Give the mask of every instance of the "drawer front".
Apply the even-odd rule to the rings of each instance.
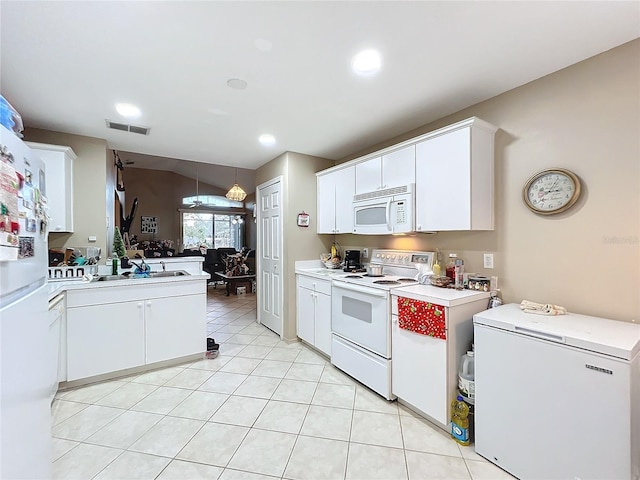
[[[116,285],[119,281],[113,281],[108,285],[95,287],[91,285],[81,289],[71,289],[66,292],[67,300],[67,308],[133,301],[155,298],[161,298],[202,293],[206,293],[206,280],[199,280],[197,281],[178,281],[162,283],[149,283],[133,285],[129,284],[120,286]]]
[[[373,390],[389,400],[393,398],[391,391],[391,360],[387,360],[346,341],[340,337],[334,334],[332,337],[331,352],[331,363],[358,380]]]
[[[323,293],[329,295],[331,294],[331,280],[323,280],[316,277],[307,276],[298,274],[298,286],[312,290],[316,292]]]

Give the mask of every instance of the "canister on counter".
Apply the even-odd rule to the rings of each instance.
[[[480,275],[468,276],[468,289],[472,290],[488,292],[490,291],[490,278]]]

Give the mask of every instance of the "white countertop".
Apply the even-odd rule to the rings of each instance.
[[[129,286],[145,284],[146,285],[201,280],[206,280],[210,279],[210,274],[203,272],[199,274],[194,274],[172,277],[148,278],[135,278],[102,282],[99,281],[93,282],[82,280],[54,281],[48,282],[49,300],[53,299],[56,295],[71,290]]]
[[[334,276],[347,274],[345,273],[342,268],[338,269],[329,269],[325,267],[320,260],[308,260],[304,261],[295,261],[295,273],[329,280]]]
[[[458,290],[419,284],[410,286],[395,288],[391,290],[392,295],[404,297],[427,302],[435,303],[442,306],[451,307],[468,303],[480,300],[486,300],[487,304],[490,296],[489,292],[482,292],[471,290]]]

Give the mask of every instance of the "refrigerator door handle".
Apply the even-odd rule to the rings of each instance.
[[[566,343],[566,339],[564,336],[556,335],[527,328],[516,326],[514,332],[526,335],[531,336],[558,343]]]

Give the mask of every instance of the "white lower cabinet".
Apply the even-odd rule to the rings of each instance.
[[[451,416],[451,402],[457,395],[457,381],[458,363],[461,357],[470,347],[473,341],[473,314],[486,309],[488,294],[468,291],[458,292],[445,290],[442,294],[445,298],[434,298],[433,292],[440,293],[438,287],[420,285],[403,289],[412,293],[392,295],[392,392],[399,400],[428,417],[443,429],[448,429]],[[438,305],[443,309],[446,320],[446,340],[416,333],[399,327],[398,318],[398,296]],[[421,290],[428,292],[424,294],[416,294]]]
[[[206,286],[203,282],[178,282],[151,285],[93,288],[67,291],[67,381],[77,380],[204,352],[206,348]]]
[[[199,295],[189,295],[180,297],[160,298],[145,301],[145,323],[146,363],[151,363],[203,352],[206,348],[206,333],[203,329],[202,312],[206,310],[206,299]]]
[[[144,365],[145,361],[145,334],[143,301],[89,306],[67,309],[67,382],[79,379]]]
[[[297,274],[297,312],[296,321],[298,337],[327,355],[331,355],[331,282],[313,277]]]

